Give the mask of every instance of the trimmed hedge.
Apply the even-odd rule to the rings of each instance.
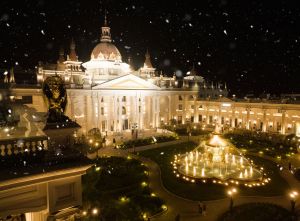
[[[245,204],[238,206],[234,207],[232,213],[229,212],[229,211],[222,215],[219,219],[219,221],[242,221],[240,220],[247,221],[264,221],[268,220],[277,221],[291,221],[293,220],[290,212],[286,209],[277,205],[265,203],[247,203],[249,204]]]
[[[103,157],[95,161],[96,165],[90,168],[83,177],[82,185],[83,195],[83,210],[87,211],[87,216],[83,217],[83,221],[98,220],[121,220],[140,221],[144,220],[142,214],[147,214],[147,216],[151,216],[162,211],[163,200],[155,195],[151,194],[152,192],[148,185],[148,171],[146,166],[136,159],[129,159],[117,157]],[[91,215],[92,208],[97,208],[102,212],[95,216]]]
[[[295,178],[300,181],[300,168],[297,168],[294,173]]]
[[[269,135],[265,133],[256,133],[248,131],[238,131],[236,132],[232,132],[225,134],[225,138],[229,139],[237,148],[243,148],[251,152],[258,153],[262,151],[265,155],[276,158],[274,157],[280,156],[282,159],[293,155],[297,153],[297,147],[295,147],[294,143],[291,143],[292,138],[282,138],[285,136],[279,135]]]
[[[155,141],[153,137],[143,138],[142,139],[130,140],[126,141],[119,145],[120,148],[125,149],[126,149],[134,147],[144,146],[156,143],[160,143],[172,141],[179,139],[177,138],[179,137],[172,135],[168,136],[159,136],[155,137]]]

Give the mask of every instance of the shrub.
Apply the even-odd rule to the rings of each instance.
[[[294,175],[296,179],[300,181],[300,168],[297,168],[295,171]]]
[[[241,221],[239,220],[248,221],[263,221],[267,220],[280,221],[292,221],[292,218],[290,212],[284,208],[277,205],[265,203],[247,203],[249,204],[245,204],[238,206],[234,207],[232,213],[229,212],[229,211],[224,214],[220,217],[219,221]]]
[[[157,141],[154,141],[153,137],[143,138],[134,140],[130,140],[126,141],[119,145],[121,149],[126,149],[134,147],[144,146],[156,143],[159,143],[173,141],[179,138],[175,135],[169,135],[167,136],[159,136],[155,137],[155,140]]]

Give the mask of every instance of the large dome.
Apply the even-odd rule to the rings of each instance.
[[[109,42],[100,42],[100,43],[96,45],[92,52],[91,57],[91,59],[107,60],[116,61],[120,61],[121,63],[122,58],[120,53],[116,46],[113,44]]]

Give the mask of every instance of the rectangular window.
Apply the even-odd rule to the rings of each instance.
[[[105,120],[101,122],[102,131],[105,131],[106,129],[106,121]]]
[[[213,116],[209,116],[209,123],[210,125],[213,121]]]
[[[182,111],[183,109],[183,105],[181,104],[178,105],[178,110]]]
[[[123,96],[122,98],[122,102],[126,102],[126,96]]]
[[[183,99],[181,95],[179,95],[178,98],[178,100],[182,101]]]
[[[178,124],[182,124],[182,116],[178,116]]]
[[[198,121],[201,122],[202,122],[202,115],[199,115],[199,117]]]
[[[139,113],[141,113],[141,106],[139,106]]]
[[[194,123],[194,116],[191,116],[191,123]]]
[[[193,110],[194,110],[195,106],[193,105],[192,104],[190,108]]]
[[[101,107],[101,115],[104,115],[104,107]]]
[[[221,117],[221,124],[224,124],[224,117]]]

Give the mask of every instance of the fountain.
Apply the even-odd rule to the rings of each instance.
[[[190,152],[182,155],[175,155],[175,161],[176,167],[179,173],[186,177],[202,179],[210,179],[208,178],[217,179],[223,181],[231,180],[232,181],[240,181],[244,183],[262,180],[263,174],[257,169],[240,153],[238,149],[228,142],[222,138],[220,133],[216,130],[217,131],[213,132],[210,139],[201,143],[197,148]]]

